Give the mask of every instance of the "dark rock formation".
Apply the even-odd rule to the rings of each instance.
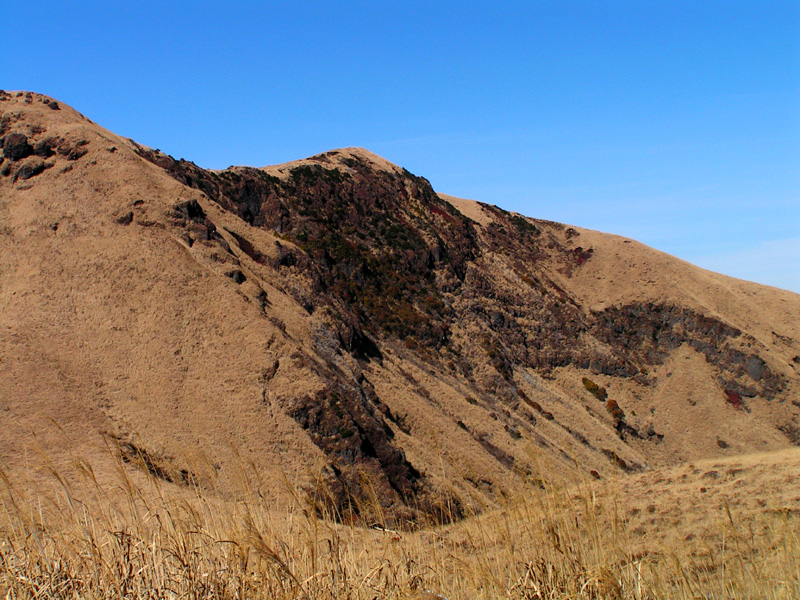
[[[4,137],[3,152],[3,156],[15,162],[33,154],[34,149],[28,142],[27,136],[21,133],[10,133]]]

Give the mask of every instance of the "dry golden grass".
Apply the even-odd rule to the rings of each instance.
[[[197,189],[186,186],[140,155],[143,148],[92,123],[63,103],[53,111],[40,95],[14,94],[0,104],[2,116],[33,145],[58,137],[88,153],[77,161],[55,153],[50,167],[32,179],[0,178],[0,463],[15,474],[26,469],[26,447],[41,444],[57,465],[75,447],[104,481],[113,464],[103,452],[101,431],[135,444],[172,471],[190,470],[184,455],[202,451],[223,474],[237,469],[229,446],[240,447],[265,478],[275,479],[326,458],[331,465],[342,458],[345,438],[320,442],[296,419],[301,401],[342,386],[358,388],[363,375],[381,401],[376,419],[416,471],[426,474],[426,490],[484,491],[487,503],[514,475],[496,460],[528,470],[527,438],[538,440],[554,465],[573,455],[582,468],[610,477],[618,468],[615,456],[630,464],[664,467],[691,460],[786,448],[794,438],[800,415],[796,356],[800,355],[800,295],[708,273],[628,239],[539,221],[541,258],[520,270],[513,255],[491,249],[487,229],[500,214],[475,202],[446,197],[475,222],[480,251],[469,268],[496,287],[490,294],[442,292],[456,311],[449,342],[440,352],[411,350],[394,337],[376,338],[385,359],[366,363],[340,350],[338,311],[321,306],[312,312],[300,297],[314,298],[314,278],[304,268],[281,266],[279,256],[291,243],[269,227],[254,227]],[[589,320],[581,346],[590,354],[622,351],[590,335],[593,312],[636,303],[684,307],[742,330],[731,349],[762,358],[786,382],[776,399],[753,398],[742,411],[728,402],[721,376],[704,352],[688,343],[670,351],[662,364],[648,364],[646,379],[597,374],[573,365],[543,370],[525,367],[524,344],[515,351],[513,378],[507,364],[487,359],[501,347],[482,344],[489,325],[471,317],[474,308],[485,314],[512,315],[528,330],[539,316],[521,316],[531,290],[529,266],[578,305]],[[649,437],[619,436],[614,418],[580,382],[590,376],[626,414],[630,425]],[[177,216],[189,201],[198,202],[222,238],[203,239]],[[361,150],[348,149],[327,166],[347,171],[347,157],[395,174],[401,169]],[[578,269],[565,269],[562,251],[544,252],[551,244],[568,252],[592,247],[593,258]],[[229,275],[235,267],[248,280],[238,284]],[[239,245],[239,237],[259,253],[252,256]],[[760,385],[742,373],[741,385]],[[26,157],[26,167],[43,157]],[[290,166],[266,169],[279,174]]]
[[[0,540],[0,593],[7,598],[419,598],[477,599],[482,598],[800,598],[800,499],[790,483],[798,481],[799,453],[788,452],[692,465],[604,482],[558,480],[522,482],[500,507],[446,527],[421,524],[414,532],[341,525],[342,515],[318,515],[308,509],[308,497],[289,482],[260,481],[257,473],[242,468],[237,498],[222,499],[214,490],[187,490],[134,471],[120,461],[116,482],[98,482],[89,464],[78,461],[68,474],[51,470],[49,481],[13,481],[2,472]],[[276,511],[266,499],[269,486],[287,486],[296,500],[287,510]]]
[[[51,167],[33,179],[0,178],[0,330],[0,415],[0,598],[428,598],[437,593],[452,598],[790,598],[800,596],[798,533],[800,458],[797,451],[682,464],[686,461],[783,448],[789,443],[781,428],[796,423],[800,296],[706,272],[632,241],[591,231],[548,225],[551,242],[594,249],[593,259],[574,272],[557,261],[541,261],[542,274],[591,312],[632,302],[672,304],[709,315],[742,330],[742,351],[759,353],[789,383],[778,399],[752,402],[751,413],[731,407],[706,356],[689,345],[676,349],[663,364],[647,366],[653,383],[637,384],[565,366],[544,377],[532,370],[515,372],[518,386],[555,418],[539,419],[535,433],[551,449],[549,456],[528,457],[525,438],[512,437],[492,404],[474,401],[480,389],[387,341],[385,361],[365,365],[336,350],[338,369],[367,376],[383,403],[405,423],[394,430],[396,444],[437,489],[477,503],[470,517],[445,528],[422,522],[412,531],[388,531],[377,497],[359,512],[374,515],[383,529],[353,524],[352,515],[323,515],[309,509],[305,465],[324,459],[322,450],[290,414],[296,399],[313,395],[330,384],[311,365],[328,363],[324,333],[335,332],[322,309],[309,314],[290,291],[305,284],[303,277],[213,244],[189,243],[173,218],[177,205],[197,200],[219,231],[243,236],[265,255],[277,259],[279,234],[249,224],[140,156],[137,145],[97,126],[63,104],[59,111],[15,94],[1,108],[32,141],[55,135],[89,152],[77,162],[57,154]],[[520,466],[564,464],[563,455],[607,477],[619,470],[600,449],[611,450],[629,462],[666,467],[599,483],[547,471],[516,483],[482,442],[488,440]],[[114,434],[163,459],[163,467],[200,481],[196,489],[168,484],[105,454],[98,432]],[[607,389],[622,409],[664,436],[663,443],[620,440],[607,413],[580,384],[588,373]],[[488,251],[476,264],[484,272],[495,272],[505,291],[528,288],[510,262]],[[487,228],[494,215],[473,202],[449,198],[468,216]],[[468,318],[453,331],[467,353],[480,332]],[[360,150],[347,150],[381,169],[399,169]],[[225,273],[235,264],[247,271],[247,282],[237,285]],[[483,477],[487,493],[481,498],[462,497]],[[254,465],[243,466],[229,446],[238,446]],[[268,315],[255,299],[260,290],[270,298]],[[50,457],[25,454],[33,444],[46,449]],[[504,489],[500,505],[485,505]],[[482,378],[498,376],[487,363]],[[324,501],[325,489],[311,491]],[[264,374],[275,364],[269,384]]]

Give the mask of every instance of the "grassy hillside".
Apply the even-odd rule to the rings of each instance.
[[[107,131],[68,106],[40,94],[0,91],[0,468],[0,592],[8,597],[404,598],[430,590],[452,598],[797,597],[797,482],[800,438],[800,295],[710,273],[624,238],[517,215],[489,205],[437,194],[429,182],[363,149],[347,147],[279,166],[208,171]]]
[[[800,493],[793,484],[800,478],[800,451],[792,450],[658,470],[612,482],[528,478],[518,480],[501,507],[445,527],[419,522],[411,530],[393,531],[378,521],[370,528],[342,525],[348,516],[318,514],[286,477],[281,483],[295,496],[294,504],[277,510],[262,493],[276,482],[264,481],[242,464],[236,498],[227,501],[198,489],[192,494],[157,477],[131,476],[120,462],[116,486],[99,485],[87,463],[77,462],[73,471],[52,473],[52,480],[35,484],[3,475],[0,556],[0,591],[6,598],[305,598],[312,599],[437,598],[436,594],[452,599],[533,598],[800,598]]]

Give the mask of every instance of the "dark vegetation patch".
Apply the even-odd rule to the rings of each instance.
[[[478,434],[473,434],[473,438],[492,456],[504,467],[510,469],[514,466],[515,462],[514,457],[491,442],[487,433],[480,433]]]
[[[626,416],[623,410],[619,406],[615,399],[608,399],[606,403],[606,408],[609,413],[614,421],[615,427],[619,430],[622,424],[624,424],[626,420]]]
[[[602,449],[602,453],[608,458],[611,463],[628,473],[641,471],[642,467],[636,463],[629,463],[620,457],[618,455],[615,451],[608,449]]]
[[[68,141],[59,137],[49,136],[36,140],[46,129],[36,126],[31,126],[26,129],[30,136],[20,131],[10,131],[16,122],[24,118],[21,114],[5,114],[0,119],[0,148],[2,148],[2,158],[14,162],[21,161],[33,155],[46,159],[58,154],[72,161],[76,160],[87,154],[89,141],[85,140]],[[53,163],[34,163],[26,169],[18,171],[15,177],[23,179],[32,177],[42,172],[36,165],[44,164],[46,169]]]
[[[615,376],[638,376],[641,364],[659,364],[671,350],[687,340],[718,365],[728,360],[719,344],[740,332],[717,321],[671,307],[651,305],[632,305],[587,317],[567,293],[536,268],[537,261],[554,254],[568,272],[590,257],[592,249],[568,248],[532,220],[483,204],[495,220],[487,229],[489,248],[511,259],[527,290],[523,294],[499,288],[491,274],[470,267],[480,254],[481,243],[472,223],[436,195],[428,182],[407,172],[381,171],[356,158],[320,157],[320,163],[297,166],[285,180],[252,168],[234,168],[220,172],[208,172],[187,161],[177,161],[157,151],[139,147],[139,153],[187,185],[200,190],[250,224],[275,231],[302,251],[281,245],[277,266],[305,273],[311,289],[296,299],[311,312],[316,304],[328,304],[340,325],[342,346],[362,358],[376,356],[380,338],[388,336],[405,342],[407,347],[423,350],[448,347],[453,325],[459,318],[485,324],[485,358],[506,381],[511,381],[515,364],[545,371],[568,364]],[[258,263],[267,260],[248,240],[234,235],[242,251]],[[608,344],[608,351],[591,350],[580,338],[591,333]],[[452,365],[466,376],[473,368],[468,358],[450,354]],[[452,307],[453,294],[462,299],[459,315]],[[670,326],[682,321],[681,332]],[[768,371],[760,383],[770,380]]]
[[[173,222],[184,229],[183,240],[191,247],[197,241],[207,242],[216,246],[229,255],[233,256],[230,246],[217,230],[216,225],[208,217],[200,204],[194,199],[180,202],[173,206],[172,213]]]
[[[615,399],[608,399],[605,404],[607,410],[613,420],[615,429],[620,439],[625,440],[628,436],[638,439],[654,441],[657,443],[663,441],[664,435],[656,432],[651,423],[645,431],[640,431],[634,426],[628,423],[626,415]]]
[[[729,343],[743,335],[740,330],[719,320],[686,308],[670,305],[648,303],[644,304],[637,303],[608,309],[595,315],[596,319],[593,332],[596,337],[611,346],[626,363],[632,366],[645,364],[650,365],[662,364],[669,354],[683,344],[687,344],[704,356],[708,363],[718,368],[722,373],[722,382],[730,391],[740,395],[752,396],[757,395],[770,399],[786,387],[782,377],[772,371],[760,357],[746,354]],[[760,390],[745,386],[737,381],[745,376],[757,381]]]
[[[511,380],[513,376],[513,360],[498,339],[494,337],[485,336],[482,341],[482,345],[489,359],[490,363],[505,380]]]
[[[527,395],[521,393],[520,396],[525,403],[544,418],[551,421],[554,420],[554,416],[551,412],[544,409],[539,403],[535,401],[530,399]]]
[[[76,161],[84,156],[88,153],[88,149],[86,146],[90,143],[86,140],[78,140],[74,142],[70,142],[67,140],[61,140],[58,145],[56,151],[60,155],[71,161]]]
[[[123,225],[129,225],[133,220],[134,216],[132,211],[129,211],[129,212],[124,215],[123,215],[117,219],[117,223]]]
[[[582,247],[578,247],[573,250],[573,257],[575,262],[578,266],[582,265],[587,261],[593,256],[594,250],[590,248],[588,249],[583,249]]]
[[[41,160],[36,160],[36,161],[23,164],[17,171],[14,176],[14,180],[27,180],[39,175],[49,168],[53,166],[53,162],[45,162]]]
[[[792,422],[788,422],[784,424],[777,427],[781,431],[792,444],[796,446],[800,446],[800,428]]]
[[[593,448],[592,444],[588,440],[581,432],[577,431],[565,426],[565,430],[575,439],[581,443],[589,448]]]
[[[750,412],[740,393],[734,390],[726,389],[724,392],[726,402],[731,406],[736,409],[742,411]]]
[[[112,437],[118,447],[123,462],[141,469],[153,476],[167,482],[185,485],[196,485],[198,481],[194,473],[186,469],[177,469],[169,464],[169,461],[162,458],[129,441],[116,437]]]
[[[583,377],[582,382],[586,390],[596,397],[599,401],[604,402],[607,400],[608,396],[607,392],[605,388],[600,386],[591,380],[592,379],[584,378]]]
[[[19,161],[33,154],[34,149],[28,142],[27,136],[21,133],[10,133],[4,137],[3,144],[3,157],[13,161]]]
[[[246,281],[247,279],[243,272],[238,269],[236,269],[225,274],[235,282],[235,283],[240,285]]]
[[[310,313],[322,306],[330,313],[341,349],[362,360],[382,360],[385,343],[400,342],[426,360],[439,361],[441,367],[479,387],[475,390],[513,436],[520,426],[509,416],[523,401],[530,409],[529,422],[539,416],[552,420],[554,415],[521,394],[514,377],[525,367],[546,375],[557,367],[572,366],[608,376],[631,378],[648,384],[645,366],[662,364],[673,350],[687,343],[720,371],[724,388],[746,395],[754,390],[768,397],[783,389],[783,381],[756,355],[744,354],[733,345],[742,334],[738,329],[694,311],[664,304],[636,303],[590,314],[540,266],[543,262],[568,277],[594,256],[592,249],[569,242],[580,234],[555,224],[529,219],[483,204],[494,221],[482,230],[437,196],[428,182],[405,171],[379,170],[367,161],[328,152],[292,169],[287,177],[279,178],[257,169],[238,167],[219,172],[206,171],[189,162],[139,147],[139,154],[253,226],[274,232],[280,240],[267,254],[243,234],[230,233],[229,240],[254,262],[287,272],[297,284],[286,290]],[[356,472],[367,472],[383,486],[402,515],[431,495],[424,478],[394,452],[390,428],[412,434],[404,420],[366,397],[361,388],[341,375],[324,375],[330,386],[325,396],[301,399],[292,414],[336,467],[330,479],[336,507],[355,506],[362,491]],[[651,428],[639,431],[605,389],[586,378],[582,385],[605,405],[620,436],[659,442],[664,437]],[[186,228],[187,239],[224,242],[196,202],[176,207],[175,220]],[[514,459],[484,436],[476,440],[506,468],[514,468]],[[481,254],[495,252],[513,271],[498,273],[481,265]],[[460,323],[470,323],[477,343],[466,347],[452,335]],[[505,279],[516,277],[520,285],[504,285]]]
[[[441,519],[460,518],[461,510],[448,498],[449,512],[444,511],[439,498],[432,490],[426,478],[406,458],[404,452],[393,444],[394,433],[386,421],[400,422],[380,400],[369,381],[364,378],[356,384],[338,384],[310,396],[299,399],[289,413],[332,461],[332,471],[324,482],[325,494],[314,499],[323,513],[342,519],[346,516],[368,521],[376,519],[378,513],[384,513],[393,525],[406,525],[419,517],[418,510]],[[373,506],[376,501],[380,503],[380,507]]]
[[[34,148],[33,153],[38,156],[45,158],[48,158],[54,155],[60,142],[59,138],[55,137],[47,137],[37,142]]]
[[[355,158],[346,160],[349,170],[306,164],[293,169],[285,181],[256,169],[238,168],[217,173],[202,170],[187,161],[176,161],[160,153],[140,147],[139,154],[166,169],[174,178],[201,191],[252,225],[273,230],[302,250],[302,256],[287,247],[278,265],[303,270],[310,276],[315,301],[330,305],[352,332],[342,336],[351,351],[367,358],[377,354],[373,334],[393,336],[413,346],[439,348],[447,343],[455,315],[442,296],[462,286],[469,262],[477,255],[477,238],[471,222],[437,196],[427,181],[405,172],[376,171],[372,166]],[[236,236],[242,250],[258,262],[264,259],[250,243]],[[437,280],[447,282],[445,290],[436,285]]]
[[[264,265],[269,263],[267,257],[257,250],[249,240],[231,231],[226,229],[227,233],[232,236],[241,250],[256,263]]]

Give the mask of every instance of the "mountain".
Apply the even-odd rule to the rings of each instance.
[[[491,205],[437,194],[429,182],[363,149],[345,148],[278,166],[210,171],[115,135],[64,104],[37,93],[0,93],[0,121],[0,460],[6,471],[34,476],[51,464],[87,458],[100,479],[121,461],[177,486],[200,486],[225,495],[242,464],[254,466],[279,504],[287,493],[279,482],[289,480],[307,490],[312,501],[368,520],[377,507],[396,521],[413,521],[420,511],[445,520],[496,502],[515,475],[578,471],[600,479],[695,460],[800,446],[800,295],[711,273],[628,239],[515,214]]]

